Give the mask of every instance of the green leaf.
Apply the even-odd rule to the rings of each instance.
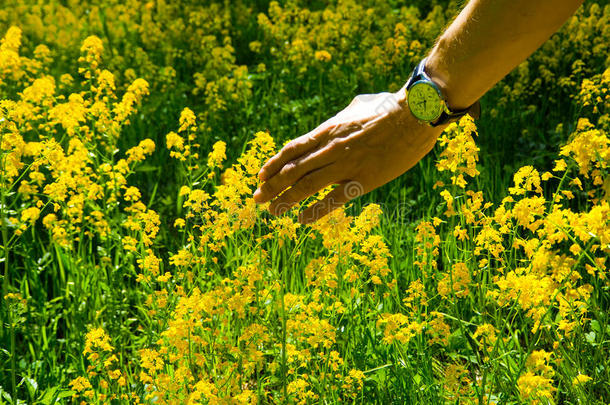
[[[591,320],[590,325],[591,325],[591,329],[596,332],[601,332],[601,328],[599,322],[596,320]]]
[[[458,330],[454,331],[449,337],[449,343],[450,349],[454,350],[463,349],[467,347],[467,340],[465,336],[463,335],[462,331],[458,329]]]
[[[413,376],[413,379],[416,385],[419,386],[421,384],[422,378],[419,374],[417,374]]]
[[[64,391],[60,393],[59,394],[57,398],[57,399],[61,399],[69,397],[72,397],[75,393],[76,395],[76,391],[72,390],[68,391]]]
[[[26,382],[26,387],[28,390],[30,397],[34,397],[37,389],[38,389],[38,385],[36,381],[33,379],[29,377],[23,377],[23,378],[22,382]]]
[[[42,397],[38,400],[38,403],[43,405],[47,405],[51,404],[55,402],[57,398],[57,394],[56,394],[59,389],[60,388],[56,386],[44,392],[43,393]]]
[[[10,403],[12,403],[12,399],[9,393],[5,391],[0,387],[0,397],[5,399],[6,400]]]
[[[144,164],[143,165],[137,166],[135,169],[136,172],[151,172],[156,171],[160,168],[157,166],[156,166]]]

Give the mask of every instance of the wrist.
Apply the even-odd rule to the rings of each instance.
[[[443,35],[432,50],[426,60],[425,72],[438,86],[444,95],[447,106],[453,110],[460,110],[467,109],[479,99],[481,96],[472,91],[474,87],[472,81],[475,76],[471,74],[463,74],[460,69],[459,61],[453,60],[449,57],[449,51],[451,41]]]

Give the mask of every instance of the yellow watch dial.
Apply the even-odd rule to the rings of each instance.
[[[408,105],[413,115],[418,119],[428,122],[432,122],[436,120],[440,117],[442,110],[442,99],[436,88],[430,83],[423,81],[418,81],[411,86],[407,93],[407,99]]]

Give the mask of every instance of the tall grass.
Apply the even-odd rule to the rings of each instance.
[[[122,403],[324,403],[602,403],[608,395],[608,286],[606,272],[609,247],[608,29],[609,7],[589,2],[540,50],[483,98],[484,116],[476,125],[466,119],[445,133],[434,151],[410,172],[313,225],[298,226],[295,211],[276,219],[252,201],[258,167],[287,140],[306,132],[342,108],[357,93],[396,90],[457,10],[457,3],[343,2],[324,4],[249,2],[173,3],[53,2],[43,5],[28,1],[8,3],[13,13],[0,13],[0,144],[0,221],[2,226],[0,317],[0,398],[8,403],[101,402]],[[315,56],[322,49],[332,60]]]

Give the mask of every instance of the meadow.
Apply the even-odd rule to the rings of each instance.
[[[443,132],[433,151],[408,173],[311,225],[299,225],[296,214],[323,192],[277,218],[252,201],[260,166],[289,140],[307,132],[345,107],[358,94],[397,91],[462,5],[463,1],[283,0],[175,0],[3,0],[0,25],[0,404],[88,403],[99,404],[383,403],[410,404],[606,404],[610,397],[610,7],[605,0],[587,1],[554,36],[481,99],[483,114],[475,123],[468,116]]]

